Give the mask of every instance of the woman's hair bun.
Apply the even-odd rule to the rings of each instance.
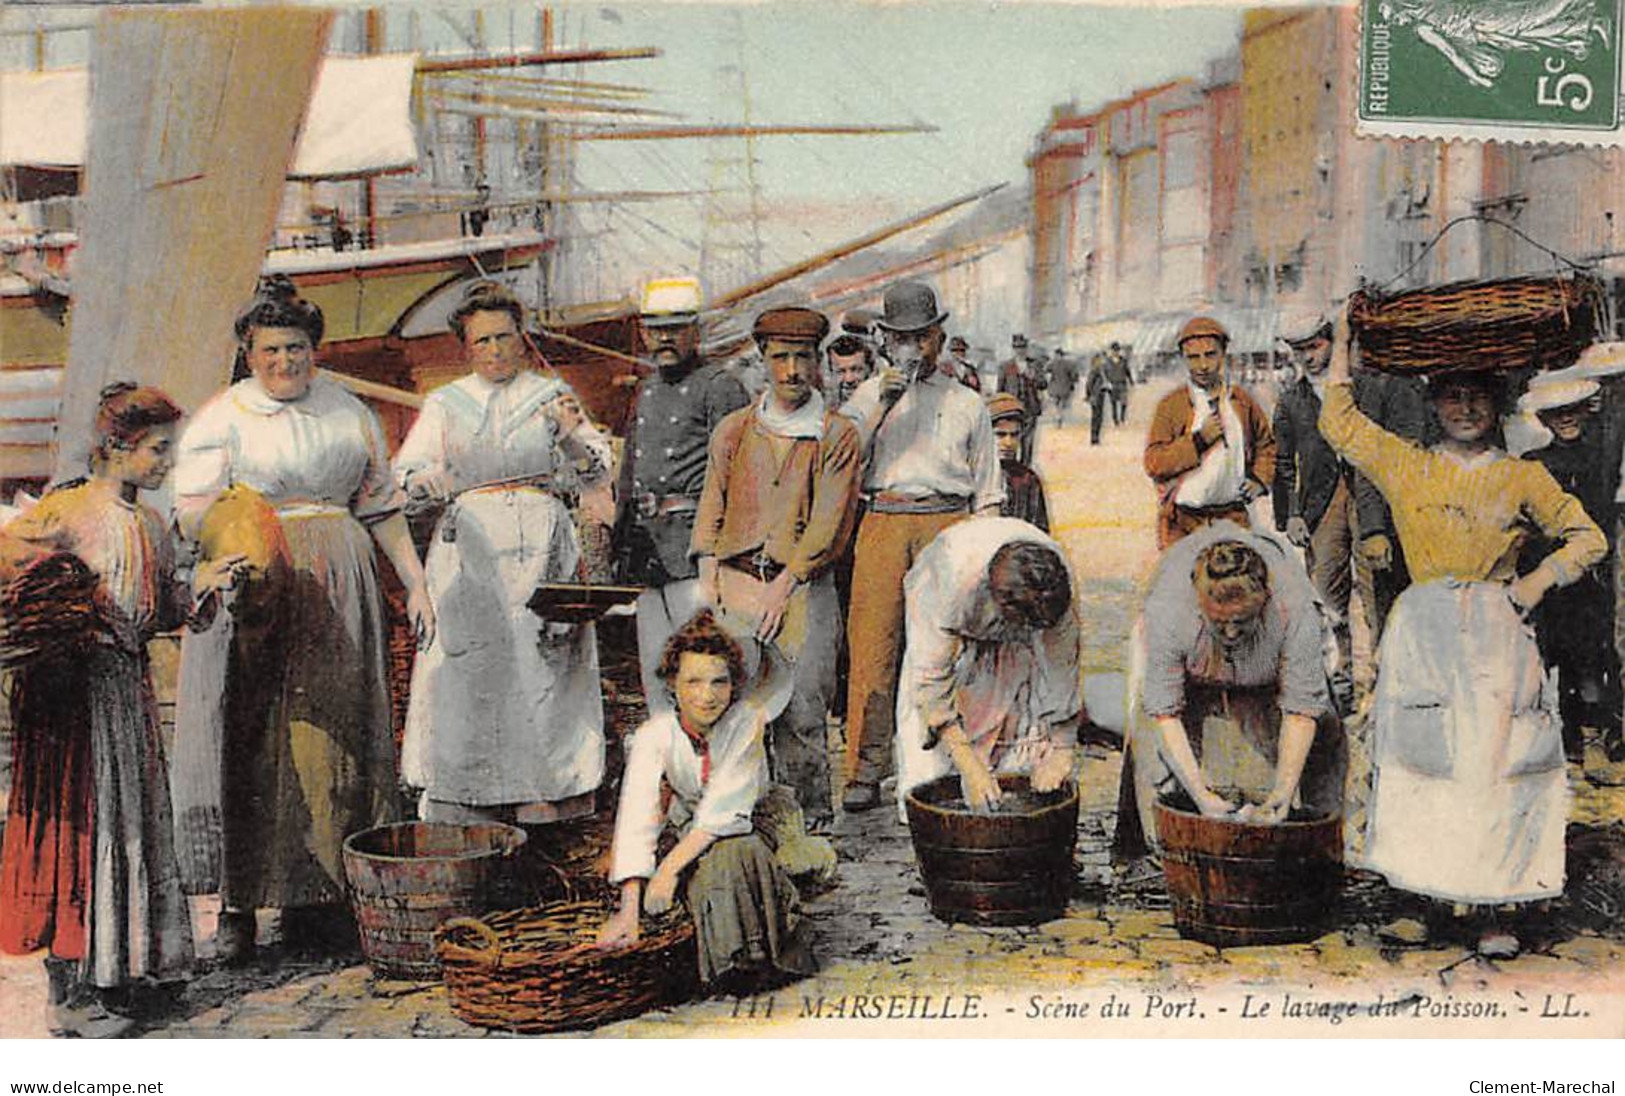
[[[134,382],[127,380],[118,380],[106,384],[99,392],[99,402],[106,402],[130,392],[136,391],[138,387]]]
[[[259,279],[256,290],[256,296],[268,300],[280,302],[291,301],[299,297],[297,287],[289,276],[280,273],[263,276]]]

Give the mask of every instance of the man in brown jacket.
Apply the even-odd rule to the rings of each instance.
[[[1247,391],[1230,383],[1228,375],[1228,332],[1215,319],[1198,316],[1187,322],[1178,333],[1178,345],[1189,369],[1189,382],[1164,397],[1155,409],[1147,440],[1143,465],[1156,486],[1159,500],[1158,543],[1160,549],[1217,520],[1228,520],[1248,526],[1247,503],[1266,492],[1274,477],[1276,444],[1270,421]]]
[[[811,827],[833,821],[825,719],[837,685],[835,673],[841,621],[831,569],[852,538],[860,467],[858,433],[851,420],[828,409],[818,389],[819,347],[830,326],[822,314],[806,308],[774,308],[759,315],[752,330],[768,369],[770,386],[760,399],[722,419],[713,437],[693,535],[702,598],[753,628],[759,641],[776,643],[793,669],[794,689],[787,709],[771,726],[767,745],[773,780],[793,787]]]

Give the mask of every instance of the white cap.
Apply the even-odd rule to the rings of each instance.
[[[644,287],[640,312],[644,323],[657,326],[695,323],[703,305],[699,279],[691,277],[674,277],[651,280]]]
[[[1613,376],[1625,373],[1625,342],[1599,342],[1588,346],[1581,354],[1574,368],[1581,376],[1589,378],[1600,378]]]
[[[1560,409],[1587,402],[1600,391],[1600,386],[1595,380],[1585,379],[1580,380],[1546,379],[1536,377],[1518,403],[1518,410],[1526,414]]]

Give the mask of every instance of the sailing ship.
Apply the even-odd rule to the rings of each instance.
[[[383,16],[375,10],[354,13],[354,55],[328,54],[317,71],[262,273],[287,275],[328,317],[321,363],[373,404],[397,441],[409,425],[423,393],[461,373],[460,356],[444,320],[467,280],[484,276],[505,280],[537,310],[539,350],[576,389],[596,420],[622,428],[641,364],[632,303],[623,299],[581,302],[563,286],[574,260],[569,244],[580,237],[572,211],[577,203],[659,201],[693,196],[683,191],[584,192],[577,183],[573,155],[582,140],[755,140],[772,135],[862,135],[930,132],[920,124],[799,126],[757,123],[685,125],[646,105],[649,88],[582,77],[587,66],[657,57],[656,48],[599,49],[557,47],[552,12],[540,13],[534,49],[449,56],[383,53]],[[49,479],[70,354],[80,195],[91,107],[87,69],[46,69],[41,45],[35,71],[0,75],[0,355],[0,489]],[[745,342],[743,324],[726,322],[730,312],[796,279],[980,199],[993,187],[901,219],[778,271],[758,276],[713,301],[713,353],[733,353]],[[473,13],[472,41],[483,37],[479,14]],[[230,373],[223,362],[216,388]]]

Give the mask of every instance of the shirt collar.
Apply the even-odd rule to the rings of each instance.
[[[825,414],[825,405],[822,395],[814,391],[800,407],[788,413],[777,410],[773,404],[770,393],[764,392],[758,401],[757,410],[758,420],[768,432],[785,438],[817,440],[822,437]]]
[[[290,410],[307,414],[318,414],[327,400],[329,390],[335,383],[318,374],[314,376],[306,393],[297,400],[288,401],[278,400],[270,396],[256,377],[251,376],[233,385],[231,391],[234,402],[245,411],[265,416],[273,416]]]

